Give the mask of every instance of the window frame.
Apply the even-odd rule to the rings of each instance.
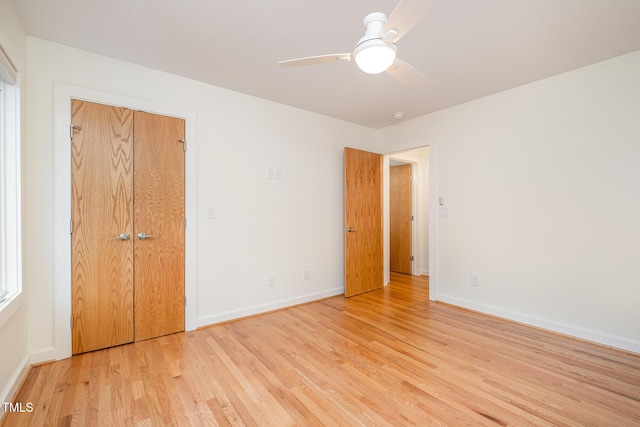
[[[15,67],[3,47],[0,44],[0,225],[0,293],[4,293],[0,298],[0,328],[13,315],[22,304],[24,300],[22,282],[21,214],[21,165],[20,154],[21,150],[20,137],[20,77]]]

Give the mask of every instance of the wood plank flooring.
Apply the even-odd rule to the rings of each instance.
[[[33,413],[7,413],[2,426],[191,426],[403,426],[407,425],[484,426],[640,426],[640,356],[604,347],[429,301],[427,279],[394,274],[389,287],[347,299],[342,296],[186,333],[181,333],[95,352],[32,368],[13,402],[34,403]]]

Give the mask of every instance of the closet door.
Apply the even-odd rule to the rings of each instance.
[[[72,353],[76,354],[113,346],[133,341],[133,242],[132,238],[133,228],[133,116],[131,110],[74,100],[72,104],[72,211]]]
[[[184,120],[82,101],[72,100],[72,280],[72,353],[76,354],[168,334],[184,330]]]
[[[134,115],[134,195],[135,249],[134,254],[135,286],[135,340],[139,341],[184,330],[184,229],[184,120],[136,111]]]

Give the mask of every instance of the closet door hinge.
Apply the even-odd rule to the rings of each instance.
[[[411,261],[414,261],[414,256],[411,256]]]
[[[70,139],[73,139],[75,129],[76,130],[82,130],[82,127],[78,125],[75,125],[71,124],[70,127]]]
[[[73,329],[73,317],[71,314],[70,319],[70,329]]]
[[[73,220],[70,220],[70,234],[73,234]]]

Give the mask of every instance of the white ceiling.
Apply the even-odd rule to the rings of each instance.
[[[285,69],[275,63],[280,60],[331,53],[351,52],[363,32],[362,19],[367,13],[375,11],[390,13],[396,5],[396,0],[109,0],[12,0],[29,35],[194,79],[207,83],[375,128],[397,123],[392,113],[402,111],[406,120],[496,92],[640,49],[640,0],[438,0],[420,23],[398,42],[398,55],[425,75],[427,83],[417,90],[404,87],[386,74],[368,75],[358,70],[354,63],[336,63]]]

